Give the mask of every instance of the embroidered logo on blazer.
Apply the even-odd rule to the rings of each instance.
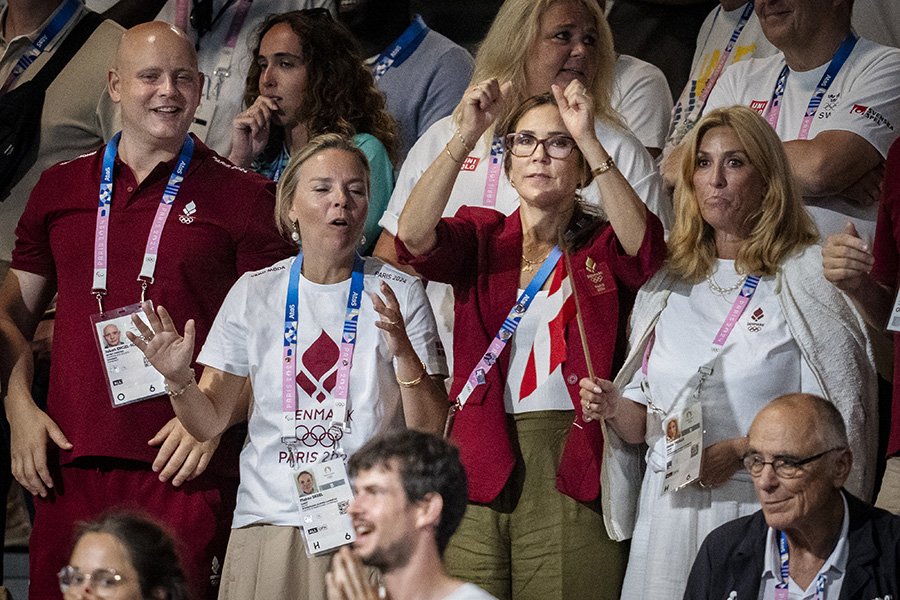
[[[615,281],[610,272],[608,265],[604,262],[596,263],[592,258],[588,257],[585,262],[585,267],[577,273],[582,279],[587,281],[587,286],[593,296],[599,295],[614,291],[616,287]]]

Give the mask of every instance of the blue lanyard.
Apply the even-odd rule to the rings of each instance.
[[[789,572],[789,563],[787,539],[784,532],[779,531],[779,552],[781,581],[775,584],[775,600],[788,600],[788,589],[790,577]],[[824,598],[824,592],[826,580],[824,574],[819,573],[816,579],[816,593],[815,600],[821,600]]]
[[[282,430],[282,440],[287,443],[296,440],[296,413],[297,407],[296,380],[296,353],[299,307],[299,286],[303,256],[302,251],[292,262],[289,278],[285,310],[282,370],[282,409],[283,413]],[[339,440],[347,426],[347,405],[349,375],[356,338],[359,313],[363,294],[364,274],[364,260],[357,254],[354,259],[349,296],[342,333],[341,347],[336,386],[332,394],[335,399],[335,405],[331,426],[333,435]]]
[[[493,339],[487,350],[469,376],[467,382],[457,397],[456,409],[462,409],[468,398],[477,386],[482,385],[486,382],[486,376],[511,338],[531,303],[557,264],[562,254],[558,246],[554,247],[506,317],[499,331]]]
[[[381,54],[376,62],[374,77],[376,82],[382,77],[389,68],[400,66],[416,49],[427,34],[429,29],[420,15],[416,15],[413,22],[396,41],[392,44],[390,48]]]
[[[95,234],[93,282],[92,291],[97,297],[102,312],[102,296],[106,294],[108,260],[109,222],[113,192],[113,182],[114,166],[118,148],[122,133],[118,132],[108,143],[103,158],[96,229]],[[148,285],[153,283],[160,241],[168,215],[180,189],[194,150],[194,143],[191,136],[187,136],[182,146],[179,158],[162,195],[148,238],[141,270],[138,280],[142,282],[142,302]]]
[[[280,178],[290,159],[290,157],[287,153],[286,149],[283,148],[276,161],[275,167],[272,176],[272,180],[277,184]]]
[[[79,0],[70,0],[60,8],[56,15],[38,36],[38,37],[19,59],[0,90],[0,95],[6,92],[17,78],[31,65],[69,21],[75,13],[80,4]]]
[[[809,130],[814,116],[824,96],[854,48],[858,39],[852,31],[840,46],[818,84],[810,100],[801,125],[799,139],[808,139]],[[766,119],[775,130],[778,121],[781,101],[785,89],[789,68],[785,65],[777,80]]]

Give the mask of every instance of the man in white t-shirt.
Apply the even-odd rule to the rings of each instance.
[[[719,5],[712,10],[704,21],[698,34],[688,82],[677,102],[671,117],[671,123],[665,143],[664,156],[668,156],[673,148],[678,145],[702,114],[705,102],[724,70],[734,64],[744,60],[772,56],[779,51],[764,36],[758,19],[753,9],[755,3],[751,0],[720,0]]]
[[[856,40],[851,28],[852,1],[848,0],[757,0],[756,11],[764,34],[782,53],[767,58],[745,61],[728,69],[709,96],[705,110],[737,104],[753,107],[771,123],[782,140],[795,176],[800,184],[804,198],[823,236],[842,231],[847,220],[852,220],[863,237],[871,240],[874,233],[879,190],[883,173],[883,161],[891,144],[900,134],[900,49],[884,47],[862,38]]]
[[[329,600],[363,600],[379,596],[364,565],[379,569],[383,575],[387,596],[395,600],[409,600],[413,598],[432,598],[446,600],[491,600],[495,598],[472,584],[453,579],[444,572],[441,557],[446,546],[462,519],[467,507],[467,488],[465,471],[460,461],[458,449],[436,436],[412,430],[374,437],[352,456],[348,465],[350,475],[354,480],[355,496],[349,507],[357,537],[352,550],[344,546],[334,558],[331,571],[326,578]]]

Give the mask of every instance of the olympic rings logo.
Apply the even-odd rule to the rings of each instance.
[[[322,425],[315,425],[310,428],[305,425],[296,425],[295,432],[296,439],[306,447],[311,447],[322,446],[328,448],[332,447],[343,437],[344,431],[338,428],[327,428]]]

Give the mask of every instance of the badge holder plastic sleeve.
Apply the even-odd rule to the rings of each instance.
[[[140,302],[131,305],[93,314],[90,318],[96,348],[101,361],[111,404],[115,408],[165,394],[164,377],[151,365],[139,348],[127,339],[125,332],[130,331],[136,335],[140,335],[131,320],[131,314],[143,313]],[[107,347],[103,333],[104,328],[110,324],[114,325],[120,330],[120,341],[116,346],[117,350]],[[147,323],[146,317],[142,316],[142,320]],[[117,367],[123,369],[116,372]]]
[[[307,555],[311,557],[329,554],[341,546],[354,542],[356,538],[351,516],[348,511],[350,503],[353,499],[353,492],[343,459],[336,458],[324,462],[303,464],[290,472],[292,490],[295,495],[302,525],[301,530]],[[304,492],[298,479],[304,473],[311,475],[311,492]]]

